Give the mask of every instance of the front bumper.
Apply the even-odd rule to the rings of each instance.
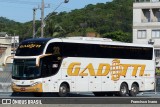
[[[42,83],[38,83],[40,84],[37,84],[33,86],[21,86],[14,84],[12,84],[12,88],[13,92],[43,92],[42,85]]]

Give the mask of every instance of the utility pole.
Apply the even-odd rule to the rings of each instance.
[[[33,38],[35,38],[35,22],[36,10],[40,8],[33,8]]]
[[[42,0],[41,7],[41,38],[43,38],[44,34],[44,0]]]
[[[15,53],[15,47],[16,49],[15,44],[15,32],[14,35],[14,39],[13,50],[14,55]]]
[[[49,3],[47,7],[46,7],[44,1],[45,0],[42,0],[41,5],[41,9],[40,7],[41,11],[41,38],[45,37],[44,36],[44,25],[45,27],[44,22],[44,8],[48,8],[50,7],[50,5]]]
[[[41,38],[45,37],[44,36],[44,25],[45,27],[44,22],[44,8],[48,8],[51,6],[49,5],[46,7],[45,6],[44,0],[42,0],[41,7]],[[70,1],[68,0],[64,0],[63,4],[64,3],[68,3]],[[60,3],[60,5],[61,5],[61,4]],[[58,7],[59,7],[59,6],[58,5]]]

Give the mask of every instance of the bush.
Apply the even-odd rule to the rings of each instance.
[[[160,77],[160,68],[156,68],[156,75],[159,75]]]

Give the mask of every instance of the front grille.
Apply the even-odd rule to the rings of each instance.
[[[30,87],[32,85],[15,85],[18,87]]]

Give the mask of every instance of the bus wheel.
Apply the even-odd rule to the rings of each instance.
[[[120,87],[119,95],[124,97],[124,95],[125,97],[128,92],[128,88],[126,84],[124,83],[122,83]]]
[[[92,93],[96,96],[105,96],[105,93],[103,92],[94,92]]]
[[[139,91],[139,87],[135,84],[132,84],[131,89],[129,93],[129,96],[136,97],[136,95],[137,95]]]
[[[68,92],[69,94],[69,87],[64,83],[62,83],[59,88],[59,93],[57,94],[61,97],[63,97],[67,96]]]

